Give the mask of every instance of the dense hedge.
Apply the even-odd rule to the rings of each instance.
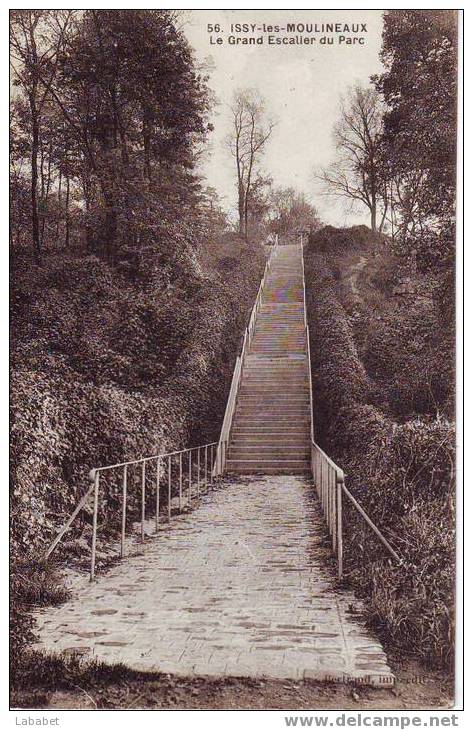
[[[13,552],[21,555],[44,546],[86,488],[88,471],[93,466],[124,460],[148,453],[165,452],[217,438],[241,333],[256,293],[264,261],[262,250],[240,246],[224,276],[215,269],[203,271],[193,251],[183,248],[157,258],[149,273],[133,278],[94,256],[82,257],[55,253],[39,267],[21,256],[13,260],[11,443]]]
[[[368,600],[371,617],[394,645],[438,664],[448,664],[453,658],[453,605],[455,546],[454,523],[454,484],[455,438],[452,424],[443,415],[413,416],[398,423],[392,413],[390,392],[382,392],[383,378],[372,379],[359,353],[353,332],[352,320],[341,303],[336,280],[330,267],[330,257],[323,253],[319,236],[315,235],[305,252],[308,306],[312,358],[316,438],[339,463],[347,474],[347,485],[404,559],[401,567],[387,558],[379,544],[348,504],[345,510],[345,553],[349,579]],[[385,358],[390,361],[392,342],[371,337]],[[404,388],[409,388],[409,370],[402,372]],[[405,322],[400,316],[397,325],[401,339]]]

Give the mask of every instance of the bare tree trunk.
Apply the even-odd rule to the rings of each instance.
[[[371,229],[373,233],[377,233],[377,216],[376,203],[375,203],[373,204],[372,204],[370,209],[371,217]]]
[[[248,201],[248,193],[247,191],[245,196],[244,211],[244,238],[247,243],[248,240],[248,210],[249,206]]]
[[[32,94],[30,97],[30,105],[32,116],[32,135],[31,158],[31,195],[32,217],[32,229],[33,247],[35,254],[36,262],[40,264],[41,256],[41,247],[38,214],[38,198],[37,194],[38,176],[38,161],[39,139],[39,125],[36,110],[36,105]]]
[[[56,240],[58,243],[59,237],[59,232],[61,217],[61,213],[62,191],[62,173],[59,169],[58,192],[58,201],[59,207],[56,225]]]
[[[65,246],[67,250],[69,247],[70,232],[69,211],[70,187],[70,183],[69,176],[66,176],[66,185],[65,208]]]
[[[244,237],[245,234],[245,199],[243,186],[241,180],[239,180],[238,185],[238,202],[239,224],[239,234]]]
[[[46,184],[44,181],[44,172],[42,172],[43,181],[42,184],[42,195],[43,205],[41,225],[41,244],[44,249],[44,242],[46,219],[46,213],[48,206],[49,193],[51,184],[51,170],[52,148],[52,139],[49,145],[48,157],[47,174]],[[44,157],[42,153],[41,167],[43,168]]]

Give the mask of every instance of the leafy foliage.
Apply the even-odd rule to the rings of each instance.
[[[436,280],[438,302],[445,326],[452,334],[455,308],[454,280],[456,185],[457,43],[457,12],[450,10],[392,10],[385,13],[383,37],[382,59],[387,70],[374,79],[378,90],[382,94],[387,107],[385,116],[383,141],[385,165],[391,184],[391,217],[395,224],[394,239],[398,250],[416,266]],[[449,343],[451,352],[454,348],[453,337]]]
[[[86,488],[88,469],[99,464],[123,460],[141,453],[173,450],[203,436],[200,422],[211,407],[212,416],[209,430],[214,438],[217,434],[240,333],[257,288],[260,272],[258,265],[247,272],[243,259],[238,259],[231,273],[203,272],[194,254],[188,259],[184,253],[165,262],[158,261],[148,280],[131,282],[108,263],[94,257],[51,256],[50,266],[27,267],[22,256],[12,267],[13,282],[12,421],[13,507],[14,541],[26,550],[49,538],[60,514],[69,509]],[[262,263],[263,253],[251,252],[252,260]]]
[[[349,578],[362,594],[370,598],[370,617],[394,645],[436,664],[450,664],[453,656],[453,597],[454,591],[455,525],[455,436],[453,427],[446,415],[451,401],[440,389],[432,399],[432,383],[421,379],[422,367],[429,371],[428,360],[438,363],[438,321],[432,317],[424,323],[422,307],[407,317],[404,307],[392,310],[393,297],[385,290],[379,297],[386,300],[385,307],[374,309],[365,295],[367,284],[363,289],[363,302],[353,310],[342,286],[344,264],[354,250],[369,256],[369,241],[355,228],[351,247],[349,230],[339,231],[339,247],[329,248],[326,242],[337,239],[335,229],[323,230],[313,235],[306,253],[307,287],[317,439],[346,472],[348,487],[403,558],[402,566],[395,564],[381,552],[377,539],[345,500],[344,529],[345,557]],[[399,270],[393,269],[383,283],[399,284]],[[373,247],[378,251],[382,243],[374,240]],[[388,323],[393,336],[386,336]]]

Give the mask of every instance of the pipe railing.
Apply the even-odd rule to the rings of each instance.
[[[115,479],[115,485],[119,484],[120,520],[120,557],[125,557],[127,521],[131,489],[140,506],[140,541],[145,542],[146,530],[147,506],[153,496],[155,534],[159,533],[159,526],[162,519],[161,509],[165,502],[163,498],[163,489],[165,490],[167,507],[164,518],[167,522],[171,522],[173,493],[177,492],[178,502],[178,514],[182,512],[185,502],[191,505],[193,500],[213,487],[216,465],[219,459],[224,460],[226,456],[226,443],[214,442],[164,454],[159,454],[92,469],[89,474],[90,486],[46,552],[46,560],[52,554],[78,515],[86,506],[92,495],[93,501],[90,569],[90,581],[95,579],[101,487],[107,479]],[[221,468],[218,464],[218,474]]]
[[[345,481],[345,475],[342,469],[335,464],[312,439],[311,446],[311,469],[318,496],[331,540],[331,546],[337,560],[339,578],[343,577],[343,496],[345,495],[362,518],[390,554],[398,563],[403,563],[401,558],[381,532],[346,486]]]
[[[230,439],[230,432],[235,411],[238,393],[240,386],[245,357],[251,345],[255,330],[257,315],[262,302],[265,284],[272,264],[278,253],[278,241],[276,240],[268,257],[255,301],[249,317],[248,324],[245,330],[241,352],[237,357],[235,365],[220,436],[217,448],[217,457],[214,468],[214,476],[218,476],[223,474],[225,469],[227,446]]]
[[[301,233],[300,242],[302,270],[303,294],[303,304],[304,322],[306,341],[307,362],[308,370],[309,393],[310,405],[310,419],[311,441],[314,441],[313,403],[312,379],[311,364],[311,357],[310,342],[307,312],[307,310],[305,276],[304,253],[303,246],[303,238]]]

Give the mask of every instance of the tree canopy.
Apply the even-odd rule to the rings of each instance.
[[[116,260],[156,244],[176,216],[180,217],[196,203],[200,184],[194,168],[201,144],[210,126],[208,121],[209,99],[205,76],[199,71],[188,43],[169,10],[88,10],[82,11],[15,11],[12,20],[13,70],[20,92],[12,125],[15,136],[30,140],[28,149],[15,146],[13,155],[16,166],[20,157],[29,162],[29,172],[23,163],[23,181],[29,184],[32,210],[32,239],[38,255],[48,236],[53,239],[55,208],[68,232],[72,200],[85,228],[88,249],[111,260]],[[13,190],[14,209],[21,204],[21,186],[18,180],[18,197]],[[25,99],[26,111],[20,111]]]

